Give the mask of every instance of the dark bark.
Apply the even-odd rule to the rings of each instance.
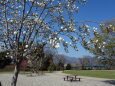
[[[16,86],[17,82],[18,75],[20,71],[20,63],[22,62],[17,62],[15,66],[14,74],[12,80],[11,86]]]
[[[0,86],[2,86],[1,82],[0,81]]]

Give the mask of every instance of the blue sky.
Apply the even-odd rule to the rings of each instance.
[[[88,0],[87,4],[85,5],[78,5],[79,7],[79,12],[76,16],[76,20],[79,21],[94,21],[101,22],[115,18],[115,0]],[[65,53],[63,49],[61,48],[58,49],[58,50],[60,54],[64,54],[68,56],[75,57],[81,57],[87,55],[93,56],[92,55],[88,50],[87,52],[80,44],[78,45],[79,51],[75,51],[74,49],[70,48],[69,49],[69,53]],[[93,27],[97,27],[97,25],[93,23],[88,24],[91,25]]]
[[[101,23],[101,22],[113,19],[114,18],[115,20],[115,0],[88,0],[87,4],[84,6],[80,5],[79,8],[79,12],[77,16],[76,17],[77,20],[80,21],[96,21]],[[58,49],[58,51],[60,54],[64,54],[68,56],[75,57],[81,57],[87,55],[93,56],[94,55],[89,52],[90,51],[85,50],[79,43],[78,48],[79,46],[79,51],[75,51],[74,49],[70,48],[69,49],[69,53],[65,53],[63,49],[61,48]],[[95,24],[90,23],[89,25],[96,27],[98,26]]]

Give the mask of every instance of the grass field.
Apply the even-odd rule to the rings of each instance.
[[[12,71],[0,71],[0,74],[9,74],[10,73],[11,74],[15,72]]]
[[[102,78],[115,79],[115,70],[78,70],[80,71],[74,70],[69,70],[71,71],[67,70],[69,71],[64,71],[64,73],[69,74],[82,76],[86,76],[93,77]]]

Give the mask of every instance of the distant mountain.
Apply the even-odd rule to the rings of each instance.
[[[71,57],[64,55],[60,54],[60,55],[54,57],[54,62],[57,63],[58,63],[59,59],[61,58],[64,62],[65,64],[72,63],[78,63],[79,62],[78,58],[72,57]]]
[[[79,62],[77,58],[73,57],[66,56],[64,57],[68,62],[69,63],[75,63]]]

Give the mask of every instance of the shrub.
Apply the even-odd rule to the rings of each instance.
[[[71,64],[67,64],[66,69],[67,70],[71,70]]]

